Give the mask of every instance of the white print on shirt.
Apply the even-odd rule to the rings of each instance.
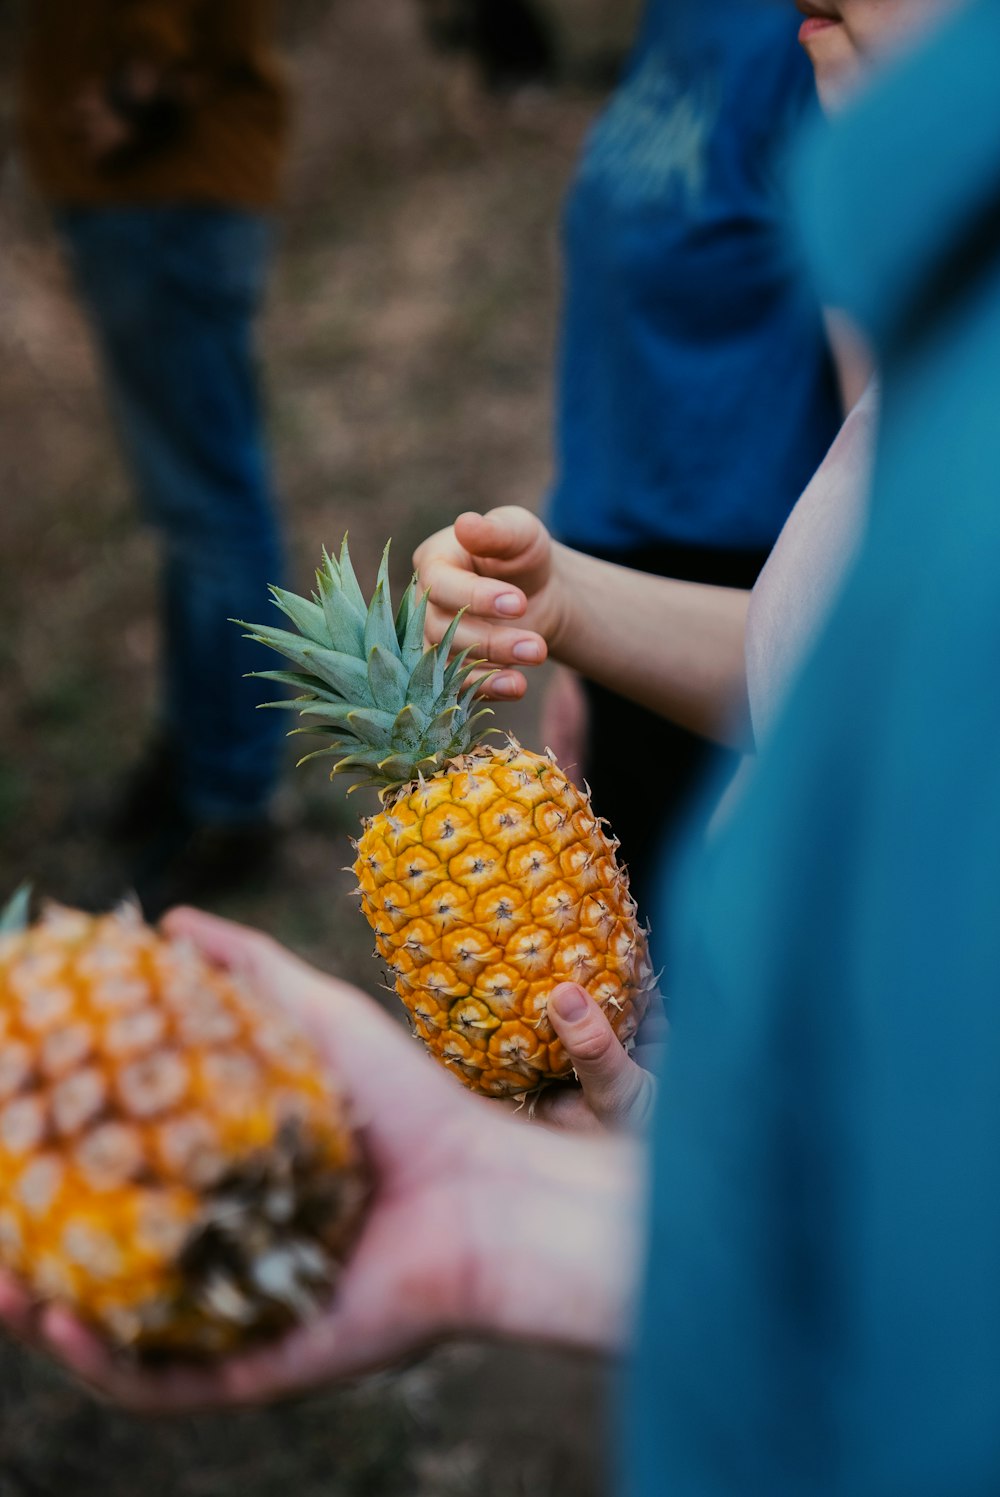
[[[604,190],[623,208],[668,202],[672,196],[697,200],[702,192],[706,173],[709,142],[720,117],[721,99],[717,79],[703,74],[685,86],[663,57],[654,54],[647,58],[631,79],[623,85],[592,130],[578,178],[582,182],[601,180]]]

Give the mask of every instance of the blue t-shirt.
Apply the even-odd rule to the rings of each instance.
[[[628,1400],[627,1497],[994,1497],[1000,1490],[1000,322],[1000,4],[981,0],[848,113],[803,159],[804,226],[825,287],[872,339],[882,376],[883,412],[869,531],[840,603],[763,751],[751,789],[683,887],[671,1038],[659,1115],[648,1287],[639,1318],[641,1350]]]
[[[686,19],[675,0],[651,0],[625,80],[591,131],[567,206],[565,228],[566,284],[559,392],[557,476],[547,515],[557,536],[586,550],[628,550],[652,543],[751,549],[769,548],[833,439],[842,415],[819,308],[804,282],[786,236],[783,165],[789,141],[815,101],[811,69],[796,40],[797,21],[789,7],[730,0],[701,4]]]

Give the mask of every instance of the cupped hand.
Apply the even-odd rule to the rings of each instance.
[[[476,1329],[597,1349],[619,1349],[630,1321],[641,1244],[642,1158],[626,1141],[578,1139],[545,1128],[527,1129],[490,1101],[474,1097],[440,1069],[372,999],[346,984],[326,978],[261,934],[192,910],[178,910],[163,923],[169,935],[190,939],[217,966],[242,974],[264,998],[289,1009],[311,1030],[352,1113],[373,1172],[373,1193],[367,1219],[326,1312],[284,1338],[214,1364],[147,1370],[117,1357],[92,1331],[59,1305],[38,1306],[10,1277],[0,1275],[0,1319],[12,1334],[56,1357],[95,1392],[131,1409],[159,1414],[269,1401],[390,1363],[452,1332]]]
[[[543,523],[526,509],[506,505],[482,515],[468,512],[421,544],[413,558],[421,586],[429,591],[427,642],[436,643],[442,639],[457,613],[466,610],[454,639],[456,651],[470,647],[495,673],[484,683],[483,696],[510,700],[524,695],[527,683],[520,666],[534,666],[543,663],[562,626],[564,611],[556,558],[557,549]]]
[[[470,1212],[475,1206],[478,1153],[496,1119],[427,1058],[419,1046],[368,997],[345,984],[320,975],[262,935],[196,911],[179,910],[164,922],[169,935],[191,939],[214,963],[245,975],[261,996],[294,1012],[313,1034],[360,1130],[376,1183],[367,1223],[340,1281],[334,1303],[321,1317],[284,1338],[210,1367],[145,1372],[116,1358],[95,1334],[59,1306],[37,1307],[10,1278],[0,1279],[0,1316],[16,1335],[52,1353],[95,1390],[128,1407],[158,1412],[273,1399],[328,1379],[356,1374],[391,1360],[452,1329],[470,1312],[468,1293],[473,1269]]]

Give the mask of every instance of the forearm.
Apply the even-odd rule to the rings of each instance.
[[[840,311],[830,308],[825,311],[824,317],[841,396],[844,418],[848,415],[861,398],[875,373],[872,352],[857,327]]]
[[[564,605],[559,624],[549,641],[551,656],[601,684],[706,738],[746,750],[753,745],[746,681],[745,632],[750,593],[746,591],[662,578],[616,566],[558,545],[555,559]]]
[[[545,1341],[611,1355],[623,1350],[630,1340],[645,1232],[645,1152],[635,1139],[568,1135],[539,1127],[529,1128],[505,1119],[506,1136],[496,1141],[483,1167],[487,1175],[473,1220],[477,1268],[470,1283],[468,1328],[523,1340]]]

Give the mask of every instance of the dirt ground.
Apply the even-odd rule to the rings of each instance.
[[[279,481],[291,533],[297,581],[306,585],[320,548],[349,531],[361,574],[370,582],[384,539],[393,535],[396,584],[405,579],[413,543],[462,508],[539,500],[550,471],[550,383],[558,291],[557,222],[560,195],[595,97],[575,89],[498,108],[471,103],[469,88],[418,46],[407,0],[340,0],[337,6],[302,0],[292,53],[300,100],[298,145],[263,350]],[[156,684],[155,547],[137,526],[87,342],[43,215],[8,157],[0,206],[0,892],[27,877],[54,896],[92,900],[113,879],[104,850],[81,831],[81,809],[113,783],[142,743]],[[156,1426],[115,1414],[13,1347],[0,1345],[0,1497],[272,1497],[598,1497],[603,1491],[605,1369],[551,1352],[464,1345],[441,1349],[405,1370],[284,1408]],[[281,870],[271,882],[219,908],[270,930],[313,961],[373,989],[379,977],[367,931],[346,894],[347,837],[359,814],[317,769],[288,776],[284,811],[290,830]],[[508,719],[531,740],[531,711]]]

